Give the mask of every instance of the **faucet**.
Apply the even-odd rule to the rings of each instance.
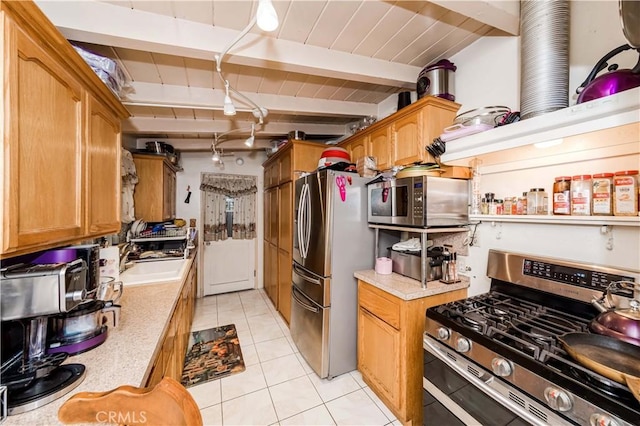
[[[128,255],[131,253],[132,249],[131,244],[128,242],[121,247],[120,246],[119,254],[119,260],[120,258],[119,267],[119,273],[123,273],[127,268],[126,264],[128,260]]]

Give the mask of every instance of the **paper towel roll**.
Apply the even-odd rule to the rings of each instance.
[[[375,269],[376,273],[387,275],[392,273],[392,261],[390,258],[386,257],[381,257],[376,259]]]

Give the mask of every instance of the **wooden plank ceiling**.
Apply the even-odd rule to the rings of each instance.
[[[481,37],[518,34],[519,1],[469,1],[445,0],[431,1],[325,0],[273,0],[280,24],[273,33],[262,32],[256,24],[224,57],[221,71],[232,87],[269,111],[264,125],[257,128],[256,138],[264,140],[283,138],[289,130],[301,130],[318,138],[335,138],[346,133],[347,124],[377,113],[377,105],[397,92],[415,89],[416,76],[424,66],[457,53]],[[249,104],[232,95],[238,114],[232,117],[223,115],[224,86],[216,73],[214,57],[229,45],[250,22],[256,11],[258,2],[253,0],[137,1],[41,1],[36,2],[69,40],[94,52],[116,60],[131,81],[131,90],[124,102],[132,117],[122,124],[124,131],[137,137],[169,138],[178,149],[182,140],[190,147],[197,146],[197,140],[210,141],[214,134],[247,127],[255,120]],[[238,138],[247,136],[237,131]]]

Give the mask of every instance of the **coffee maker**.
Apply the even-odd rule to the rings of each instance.
[[[72,390],[82,382],[85,374],[85,366],[80,364],[61,364],[69,357],[67,353],[47,354],[47,324],[50,316],[70,311],[81,303],[86,297],[87,266],[85,260],[77,259],[72,261],[50,264],[19,264],[0,269],[0,314],[2,338],[0,376],[0,385],[7,387],[7,398],[8,414],[13,415],[32,410],[59,398]]]

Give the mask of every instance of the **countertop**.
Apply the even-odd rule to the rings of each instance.
[[[427,282],[427,289],[422,289],[420,281],[395,273],[387,275],[378,273],[373,270],[363,270],[354,272],[355,277],[403,300],[412,300],[457,290],[468,288],[470,284],[469,278],[465,276],[459,276],[461,282],[453,284],[445,284],[439,281],[431,281]]]
[[[85,378],[79,386],[66,395],[42,407],[19,415],[9,416],[3,425],[60,425],[57,416],[58,409],[67,399],[79,392],[88,391],[107,391],[123,385],[143,386],[160,342],[173,310],[179,298],[180,291],[191,264],[190,263],[180,280],[157,284],[125,286],[122,297],[119,302],[121,306],[120,321],[117,328],[109,328],[107,339],[103,344],[85,353],[69,357],[64,363],[79,363],[85,365]]]

